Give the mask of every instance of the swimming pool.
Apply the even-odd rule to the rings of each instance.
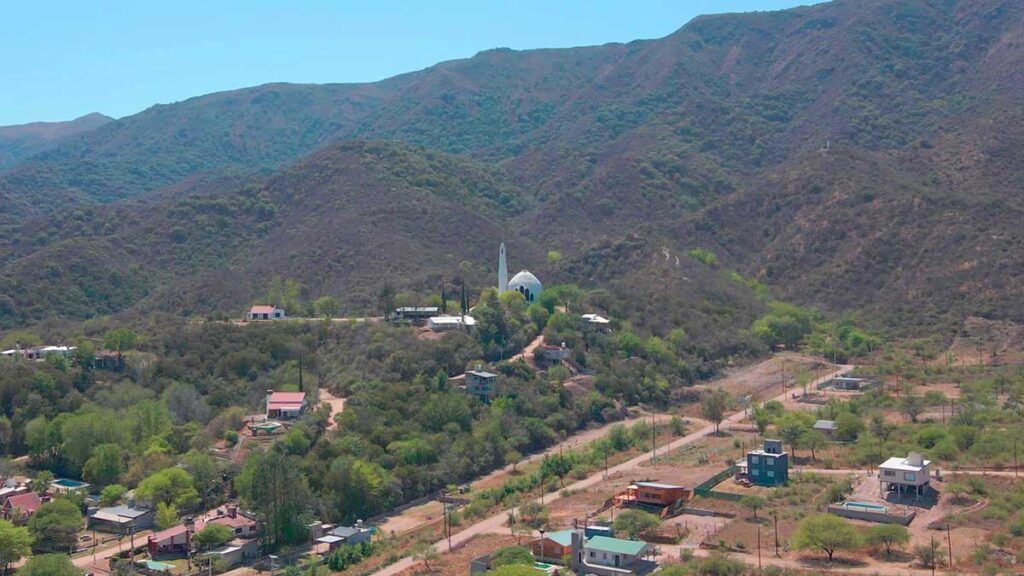
[[[79,488],[88,486],[88,484],[84,482],[77,481],[69,479],[57,479],[52,482],[52,484],[58,486],[68,488]]]
[[[174,565],[156,561],[151,560],[147,560],[146,565],[147,569],[157,571],[169,571],[175,568]]]
[[[871,503],[855,501],[846,501],[841,504],[841,507],[849,509],[859,509],[885,513],[888,509],[888,507],[883,505]]]

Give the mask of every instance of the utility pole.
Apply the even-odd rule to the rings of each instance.
[[[652,415],[652,463],[656,463],[657,459],[656,454],[656,419],[654,415]]]
[[[950,526],[948,522],[946,528],[947,536],[948,548],[950,568],[954,567],[954,562],[952,546],[952,542],[950,532]]]
[[[1015,479],[1019,477],[1018,467],[1017,444],[1016,438],[1013,442],[1014,454],[1014,473]]]
[[[931,572],[932,576],[934,576],[937,563],[935,539],[933,534],[931,537],[931,555]]]
[[[773,511],[774,525],[774,543],[775,553],[776,557],[781,558],[779,551],[778,528],[778,513]]]
[[[762,569],[761,543],[761,529],[760,524],[757,527],[757,538],[758,564],[758,568],[760,572]]]

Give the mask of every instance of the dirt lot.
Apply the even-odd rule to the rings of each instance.
[[[460,548],[455,550],[440,559],[430,562],[429,567],[424,566],[423,562],[419,562],[412,567],[400,573],[400,576],[411,576],[417,574],[429,574],[433,576],[465,576],[469,574],[469,564],[472,559],[491,553],[501,548],[517,544],[517,538],[510,535],[486,534],[474,538]],[[525,542],[525,538],[521,541]]]

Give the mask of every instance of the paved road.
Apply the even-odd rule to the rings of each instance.
[[[451,547],[458,547],[478,535],[503,531],[509,513],[506,509],[451,536]],[[715,430],[714,425],[709,425],[658,448],[662,453],[695,443],[713,434]],[[631,471],[650,460],[650,454],[644,453],[630,460],[610,468],[607,475]],[[413,559],[406,557],[376,572],[371,576],[394,576],[414,565]],[[604,470],[567,487],[568,492],[573,492],[588,488],[601,482],[605,476]],[[849,372],[854,367],[847,365],[812,382],[809,386],[815,386],[819,383]],[[744,419],[746,410],[731,415],[721,423],[720,429],[725,430]],[[549,503],[560,498],[560,492],[544,495],[545,502]],[[442,539],[434,544],[438,551],[447,550],[448,543]],[[792,393],[788,391],[773,399],[783,401]],[[518,514],[518,508],[514,511]],[[540,498],[534,500],[539,502]]]
[[[91,552],[81,556],[74,557],[72,561],[75,566],[79,568],[87,568],[93,565],[94,559],[98,563],[105,565],[103,561],[117,554],[123,550],[128,550],[130,545],[131,539],[126,536],[120,543],[115,542],[108,546],[104,547],[98,548],[95,553]],[[146,542],[147,537],[153,533],[150,529],[136,533],[134,537],[134,541],[137,546]]]

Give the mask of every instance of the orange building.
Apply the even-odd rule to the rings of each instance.
[[[691,498],[692,494],[691,489],[681,486],[648,482],[637,482],[615,497],[614,504],[619,507],[628,506],[639,504],[664,507],[671,505],[681,500],[685,502]]]

